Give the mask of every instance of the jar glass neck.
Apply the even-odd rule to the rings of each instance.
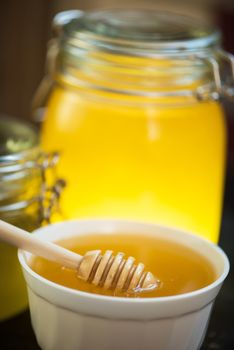
[[[212,83],[213,77],[212,67],[203,60],[190,53],[176,53],[172,55],[160,54],[154,57],[144,57],[133,55],[126,55],[114,52],[107,52],[102,50],[98,50],[94,47],[85,48],[74,46],[67,42],[61,48],[57,60],[57,79],[79,89],[83,89],[133,97],[141,97],[145,99],[160,99],[171,97],[184,97],[197,98],[198,91],[212,91],[214,88]],[[209,50],[205,55],[215,55],[215,50]]]
[[[121,96],[121,102],[124,98],[143,99],[161,102],[162,98],[175,97],[176,100],[186,97],[194,99],[205,100],[210,99],[215,100],[224,95],[233,95],[229,71],[234,75],[234,58],[226,53],[221,54],[220,45],[221,34],[211,23],[204,23],[196,18],[176,13],[147,10],[120,10],[115,9],[85,12],[67,12],[56,18],[56,27],[59,23],[59,30],[55,39],[51,43],[49,50],[47,63],[50,74],[55,75],[59,81],[78,89],[100,94],[107,93],[111,96],[115,95]],[[223,60],[228,66],[228,75],[225,73],[227,69],[223,69]]]

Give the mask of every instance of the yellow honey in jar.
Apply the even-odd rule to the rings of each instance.
[[[39,257],[33,258],[31,262],[31,268],[36,272],[47,279],[61,285],[82,291],[104,295],[123,297],[158,297],[176,295],[190,292],[204,287],[215,281],[215,272],[210,262],[203,256],[193,250],[183,245],[169,240],[143,234],[120,233],[116,232],[111,234],[97,233],[83,235],[79,235],[78,237],[59,242],[58,243],[66,248],[83,255],[88,251],[97,249],[101,249],[103,252],[109,249],[115,253],[124,252],[126,256],[132,256],[136,258],[136,262],[143,262],[147,270],[152,272],[158,280],[157,288],[151,291],[139,293],[121,293],[92,285],[77,278],[76,271],[65,268],[58,264]]]
[[[111,105],[99,105],[80,96],[74,91],[57,88],[51,98],[42,135],[42,142],[45,149],[57,149],[61,151],[61,159],[58,169],[60,175],[66,179],[67,186],[61,201],[61,207],[65,218],[115,217],[162,223],[169,226],[176,226],[201,235],[217,242],[219,229],[223,183],[225,135],[222,110],[218,103],[199,103],[186,107],[160,109],[154,108],[142,109]]]
[[[225,129],[223,111],[220,103],[215,99],[216,95],[211,66],[196,56],[197,51],[213,56],[218,40],[214,32],[205,29],[198,33],[197,24],[179,17],[167,17],[145,12],[129,12],[127,15],[120,11],[114,12],[103,11],[86,14],[64,25],[54,85],[48,101],[41,136],[41,142],[44,150],[58,150],[61,154],[61,161],[58,167],[58,174],[68,182],[61,201],[61,208],[64,218],[114,218],[135,219],[146,222],[154,222],[194,232],[215,242],[218,242],[221,215],[225,158]],[[178,30],[177,25],[183,27],[183,38],[172,32]],[[183,40],[183,50],[180,50],[181,40]],[[136,16],[142,19],[136,22]],[[165,31],[166,25],[171,31]]]

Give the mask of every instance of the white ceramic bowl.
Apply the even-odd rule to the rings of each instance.
[[[206,287],[196,291],[175,296],[154,298],[136,299],[109,297],[78,291],[61,286],[49,281],[32,271],[28,264],[31,254],[21,251],[19,253],[19,258],[27,285],[32,324],[38,343],[43,350],[163,350],[192,350],[199,349],[203,341],[208,324],[209,317],[214,301],[229,270],[229,262],[224,252],[217,246],[197,236],[171,229],[155,225],[124,221],[106,220],[83,220],[65,222],[45,227],[34,232],[37,236],[46,240],[55,241],[83,234],[98,232],[109,234],[116,232],[142,233],[175,241],[192,248],[208,258],[216,270],[217,278],[213,283]]]

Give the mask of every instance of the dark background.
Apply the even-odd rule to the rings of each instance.
[[[234,54],[234,0],[193,0],[176,1],[170,0],[137,0],[133,1],[119,0],[91,0],[0,0],[0,109],[0,114],[12,115],[23,120],[31,120],[31,104],[33,96],[44,74],[47,43],[51,35],[51,21],[56,12],[67,9],[84,9],[110,7],[153,7],[167,9],[173,8],[185,13],[192,13],[196,16],[214,20],[220,28],[223,34],[223,47]],[[232,270],[218,298],[211,320],[203,350],[234,350],[234,274]],[[228,255],[232,266],[234,258],[234,102],[223,100],[227,118],[228,140],[228,156],[224,206],[220,244]],[[34,350],[38,349],[30,324],[29,314],[26,312],[10,320],[0,323],[0,350]]]

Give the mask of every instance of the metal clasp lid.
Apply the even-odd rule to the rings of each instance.
[[[231,71],[231,75],[228,74],[228,78],[222,89],[223,95],[231,99],[234,99],[234,55],[231,54],[223,50],[219,50],[219,54],[222,59],[227,63],[229,67],[229,71]]]
[[[216,54],[216,57],[213,57],[204,55],[196,55],[195,57],[209,64],[212,69],[214,82],[215,86],[215,90],[209,93],[209,97],[214,100],[217,100],[224,97],[230,100],[234,101],[234,55],[231,54],[221,49],[219,49]],[[197,89],[197,95],[198,99],[205,99],[205,91],[201,89],[201,90]]]
[[[56,170],[56,165],[59,159],[59,152],[53,152],[51,153],[41,153],[38,160],[38,164],[41,174],[41,191],[39,199],[40,205],[40,214],[39,219],[41,224],[46,223],[46,224],[50,223],[53,212],[59,212],[59,200],[62,192],[66,184],[64,179],[57,177]]]

